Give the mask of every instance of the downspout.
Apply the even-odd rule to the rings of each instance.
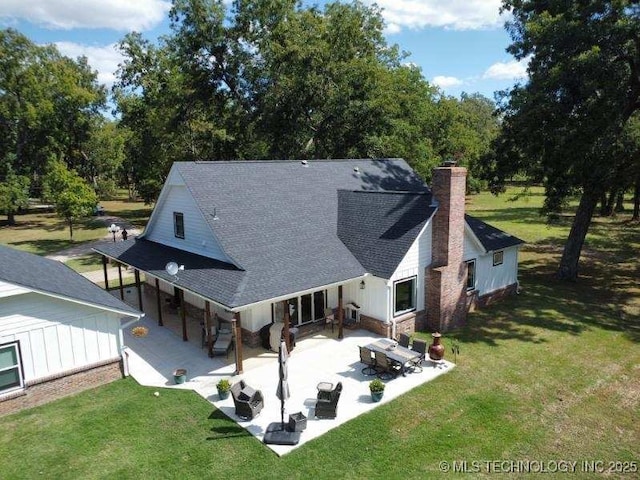
[[[397,328],[396,321],[393,315],[392,301],[392,297],[391,292],[392,286],[388,284],[387,287],[387,302],[388,310],[387,314],[389,319],[386,324],[391,323],[391,338],[396,338],[396,332]]]
[[[127,328],[136,322],[140,320],[141,317],[137,317],[121,326],[119,330],[119,335],[120,353],[122,360],[123,369],[123,373],[124,377],[129,377],[128,354],[128,347],[124,345],[123,330]]]

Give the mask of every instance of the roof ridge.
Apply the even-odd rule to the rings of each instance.
[[[342,189],[338,189],[339,192],[359,193],[374,194],[384,194],[407,195],[427,195],[431,196],[433,194],[429,191],[420,191],[398,190],[356,190]]]
[[[403,159],[399,157],[382,157],[378,158],[354,158],[350,159],[346,158],[336,159],[267,159],[263,160],[255,159],[241,160],[237,159],[223,160],[199,160],[191,161],[173,162],[176,164],[241,164],[255,163],[259,164],[276,163],[300,163],[304,161],[309,164],[316,163],[328,163],[366,161],[370,162],[379,161],[402,161]]]

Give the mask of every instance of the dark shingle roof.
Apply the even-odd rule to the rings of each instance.
[[[386,279],[390,278],[428,220],[436,210],[435,206],[431,205],[431,195],[423,193],[399,192],[380,192],[348,191],[340,190],[338,194],[338,236],[365,268],[372,274]]]
[[[93,248],[97,252],[102,253],[149,273],[154,276],[212,299],[226,306],[234,306],[234,296],[241,287],[247,274],[230,264],[143,239],[131,239],[122,242],[109,243]],[[185,266],[185,271],[179,271],[175,278],[165,272],[166,264],[171,261]]]
[[[114,246],[101,247],[99,251],[142,269],[153,266],[152,274],[162,277],[164,266],[169,260],[179,262],[178,255],[184,255],[185,271],[180,273],[176,284],[232,308],[359,277],[368,271],[338,237],[338,189],[376,191],[429,191],[418,175],[401,159],[365,160],[309,160],[306,165],[299,161],[176,162],[173,167],[182,178],[225,253],[234,260],[241,269],[219,262],[194,273],[189,272],[188,260],[203,261],[204,257],[189,254],[145,240],[138,243],[120,242]]]
[[[488,251],[493,251],[525,243],[524,241],[492,226],[476,218],[469,215],[465,215],[465,220],[484,248]]]
[[[0,280],[37,291],[47,293],[133,316],[141,316],[140,312],[127,305],[62,263],[0,245]]]

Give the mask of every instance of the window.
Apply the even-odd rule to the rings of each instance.
[[[493,266],[497,266],[502,264],[503,262],[503,251],[501,250],[499,251],[495,251],[493,254]]]
[[[184,223],[184,217],[183,213],[177,212],[173,212],[174,220],[174,233],[175,237],[183,239],[185,238]]]
[[[476,263],[475,259],[466,262],[467,264],[467,285],[466,283],[467,290],[471,290],[475,289],[476,277]]]
[[[395,282],[394,289],[395,298],[394,309],[394,316],[395,316],[412,311],[416,309],[416,277],[402,280]]]
[[[0,346],[0,393],[18,388],[23,388],[23,381],[21,364],[20,360],[19,347],[17,342]]]

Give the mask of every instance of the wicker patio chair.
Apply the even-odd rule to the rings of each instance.
[[[318,397],[315,406],[315,417],[323,419],[334,419],[337,415],[337,406],[342,390],[342,383],[338,382],[335,388],[327,396],[321,395],[322,391],[318,393]]]
[[[400,333],[399,337],[398,338],[398,345],[408,348],[409,348],[410,338],[410,336],[404,333]]]
[[[365,364],[367,366],[362,369],[362,373],[366,376],[375,375],[377,372],[375,359],[372,357],[371,350],[365,347],[360,346],[360,359],[361,363]]]
[[[252,419],[260,413],[264,406],[264,401],[262,393],[260,390],[255,390],[247,385],[242,379],[231,387],[231,392],[235,407],[235,411],[236,415],[244,419]]]

